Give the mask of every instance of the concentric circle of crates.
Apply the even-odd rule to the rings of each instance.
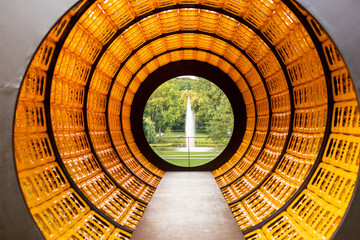
[[[226,163],[212,172],[240,228],[244,231],[246,239],[330,239],[342,220],[354,190],[359,166],[360,129],[358,104],[351,77],[336,46],[317,21],[294,1],[268,0],[226,0],[152,1],[84,0],[67,12],[47,35],[36,52],[23,81],[17,105],[14,132],[15,157],[19,180],[28,208],[45,239],[129,239],[165,172],[157,167],[142,152],[132,134],[132,129],[140,126],[131,126],[131,108],[136,92],[149,75],[166,64],[188,60],[204,62],[220,69],[236,83],[246,105],[246,131],[241,143]]]

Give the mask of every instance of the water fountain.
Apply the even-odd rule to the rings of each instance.
[[[195,148],[195,118],[194,113],[191,107],[190,99],[189,95],[188,98],[186,112],[185,130],[186,136],[186,148],[189,149]]]

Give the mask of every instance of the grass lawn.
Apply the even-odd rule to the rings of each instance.
[[[169,132],[171,133],[166,133],[161,137],[168,138],[178,138],[178,136],[181,136],[186,137],[186,136],[185,132]],[[205,132],[196,132],[195,137],[198,138],[205,138],[209,135]]]
[[[190,167],[199,166],[207,163],[217,157],[221,152],[222,151],[202,152],[193,152],[189,154],[187,153],[189,152],[166,151],[154,151],[162,158],[166,161],[175,165],[179,166]]]
[[[208,152],[207,151],[201,152],[190,152],[190,154],[186,151],[177,151],[175,146],[179,147],[178,143],[179,144],[184,144],[181,146],[185,146],[185,139],[178,139],[178,135],[179,136],[185,137],[185,132],[171,132],[163,135],[161,143],[150,144],[153,149],[161,158],[170,163],[178,166],[189,167],[193,167],[202,165],[207,163],[211,161],[219,155],[222,151],[224,146],[220,146],[216,145],[213,141],[207,138],[208,134],[205,132],[197,132],[195,136],[196,138],[196,147],[213,147],[212,151]]]

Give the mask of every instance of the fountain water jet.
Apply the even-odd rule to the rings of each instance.
[[[194,112],[191,107],[190,98],[189,96],[188,98],[186,111],[185,124],[186,143],[186,147],[184,147],[176,148],[176,151],[181,152],[208,152],[213,150],[215,148],[211,147],[196,147],[195,144],[195,117]]]
[[[186,147],[189,148],[195,148],[195,118],[194,113],[191,107],[190,99],[189,95],[188,97],[186,113],[185,131],[186,135]]]

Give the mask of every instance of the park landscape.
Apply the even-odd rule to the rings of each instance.
[[[146,105],[143,116],[143,126],[145,135],[152,149],[162,158],[170,163],[178,166],[193,167],[202,165],[216,158],[225,148],[231,136],[234,120],[232,108],[225,94],[214,84],[203,78],[192,76],[181,76],[167,81],[156,89],[149,99]],[[193,124],[194,133],[190,134],[188,128]],[[190,117],[189,110],[194,116]],[[189,119],[193,117],[193,123]]]

